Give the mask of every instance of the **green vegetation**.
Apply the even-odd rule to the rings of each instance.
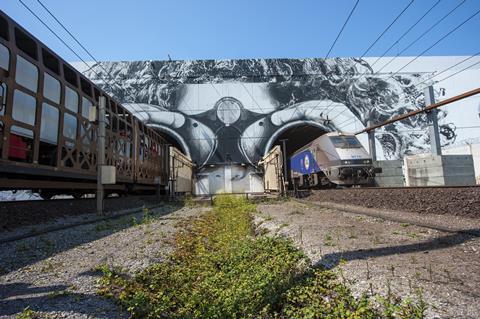
[[[423,303],[404,302],[390,297],[379,299],[375,296],[353,297],[347,286],[339,280],[334,272],[320,268],[312,269],[306,256],[288,240],[264,235],[255,236],[251,214],[256,208],[242,197],[222,196],[216,200],[212,211],[193,221],[176,235],[174,251],[164,263],[152,265],[132,278],[120,269],[102,266],[103,275],[100,281],[100,293],[116,300],[130,312],[133,318],[333,318],[423,318],[424,307]]]
[[[22,312],[17,314],[15,317],[17,319],[32,319],[39,318],[38,314],[34,311],[32,310],[28,307],[26,307]]]

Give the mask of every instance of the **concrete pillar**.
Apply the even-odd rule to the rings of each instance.
[[[427,111],[427,115],[429,126],[429,130],[431,149],[431,153],[435,155],[441,155],[441,148],[439,132],[438,123],[438,109],[434,109],[428,112]],[[433,86],[428,86],[430,87],[425,88],[424,94],[426,107],[435,103],[435,98],[434,93]]]
[[[104,196],[104,187],[102,183],[102,168],[105,164],[105,118],[106,98],[103,96],[99,96],[98,119],[98,126],[97,149],[97,192],[96,196],[97,206],[97,213],[103,214]]]
[[[232,176],[231,165],[225,165],[224,168],[224,177],[225,193],[232,193],[233,189],[232,184]]]
[[[367,133],[368,135],[369,152],[371,157],[372,157],[372,160],[375,161],[377,160],[376,152],[375,137],[375,130],[372,130]],[[373,121],[369,120],[368,122],[368,126],[372,126],[373,125]]]

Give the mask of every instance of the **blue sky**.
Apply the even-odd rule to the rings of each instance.
[[[91,0],[74,1],[64,0],[41,0],[99,60],[166,60],[168,53],[174,59],[282,58],[324,57],[330,47],[356,0],[241,0],[232,1],[222,0],[139,0],[135,1]],[[361,0],[357,8],[330,56],[360,56],[411,0]],[[471,55],[480,51],[480,14],[424,55]],[[60,55],[68,61],[78,61],[76,57],[55,38],[16,0],[1,0],[0,8]],[[413,4],[390,30],[372,49],[366,56],[379,56],[404,32],[438,0],[415,0]],[[403,54],[408,56],[417,55],[480,8],[480,0],[467,0],[456,11],[439,25],[426,37]],[[439,4],[396,46],[386,55],[393,56],[463,0],[441,0]],[[23,0],[37,13],[76,48],[86,60],[90,60],[34,0]]]

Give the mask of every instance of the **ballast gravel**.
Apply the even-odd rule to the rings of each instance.
[[[103,264],[119,266],[133,274],[153,263],[160,262],[172,251],[174,234],[180,229],[180,223],[200,215],[208,208],[202,207],[183,207],[176,205],[167,205],[147,211],[125,216],[119,219],[90,224],[53,232],[35,237],[0,245],[0,318],[13,318],[27,308],[35,312],[39,318],[128,318],[129,314],[121,309],[112,301],[97,294],[97,280],[101,274],[94,268]],[[16,230],[12,230],[9,235],[15,235]]]
[[[480,187],[441,187],[423,188],[405,187],[403,188],[362,188],[340,189],[318,190],[314,191],[306,199],[310,201],[325,202],[344,203],[372,208],[382,209],[397,210],[412,212],[419,214],[430,214],[458,216],[476,218],[480,218]]]
[[[372,294],[391,295],[415,299],[422,296],[428,307],[426,318],[432,319],[445,318],[479,319],[480,308],[480,220],[456,216],[427,214],[417,214],[397,211],[393,222],[391,211],[378,210],[376,215],[384,218],[367,216],[359,213],[349,213],[338,209],[318,206],[313,203],[291,201],[281,204],[259,205],[255,221],[258,227],[266,229],[270,234],[289,238],[306,253],[314,265],[321,265],[335,271],[343,282],[352,289],[353,295]]]

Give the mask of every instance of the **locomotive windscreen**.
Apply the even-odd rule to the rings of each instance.
[[[336,148],[359,148],[363,146],[361,144],[356,137],[352,136],[331,136],[330,139]]]

